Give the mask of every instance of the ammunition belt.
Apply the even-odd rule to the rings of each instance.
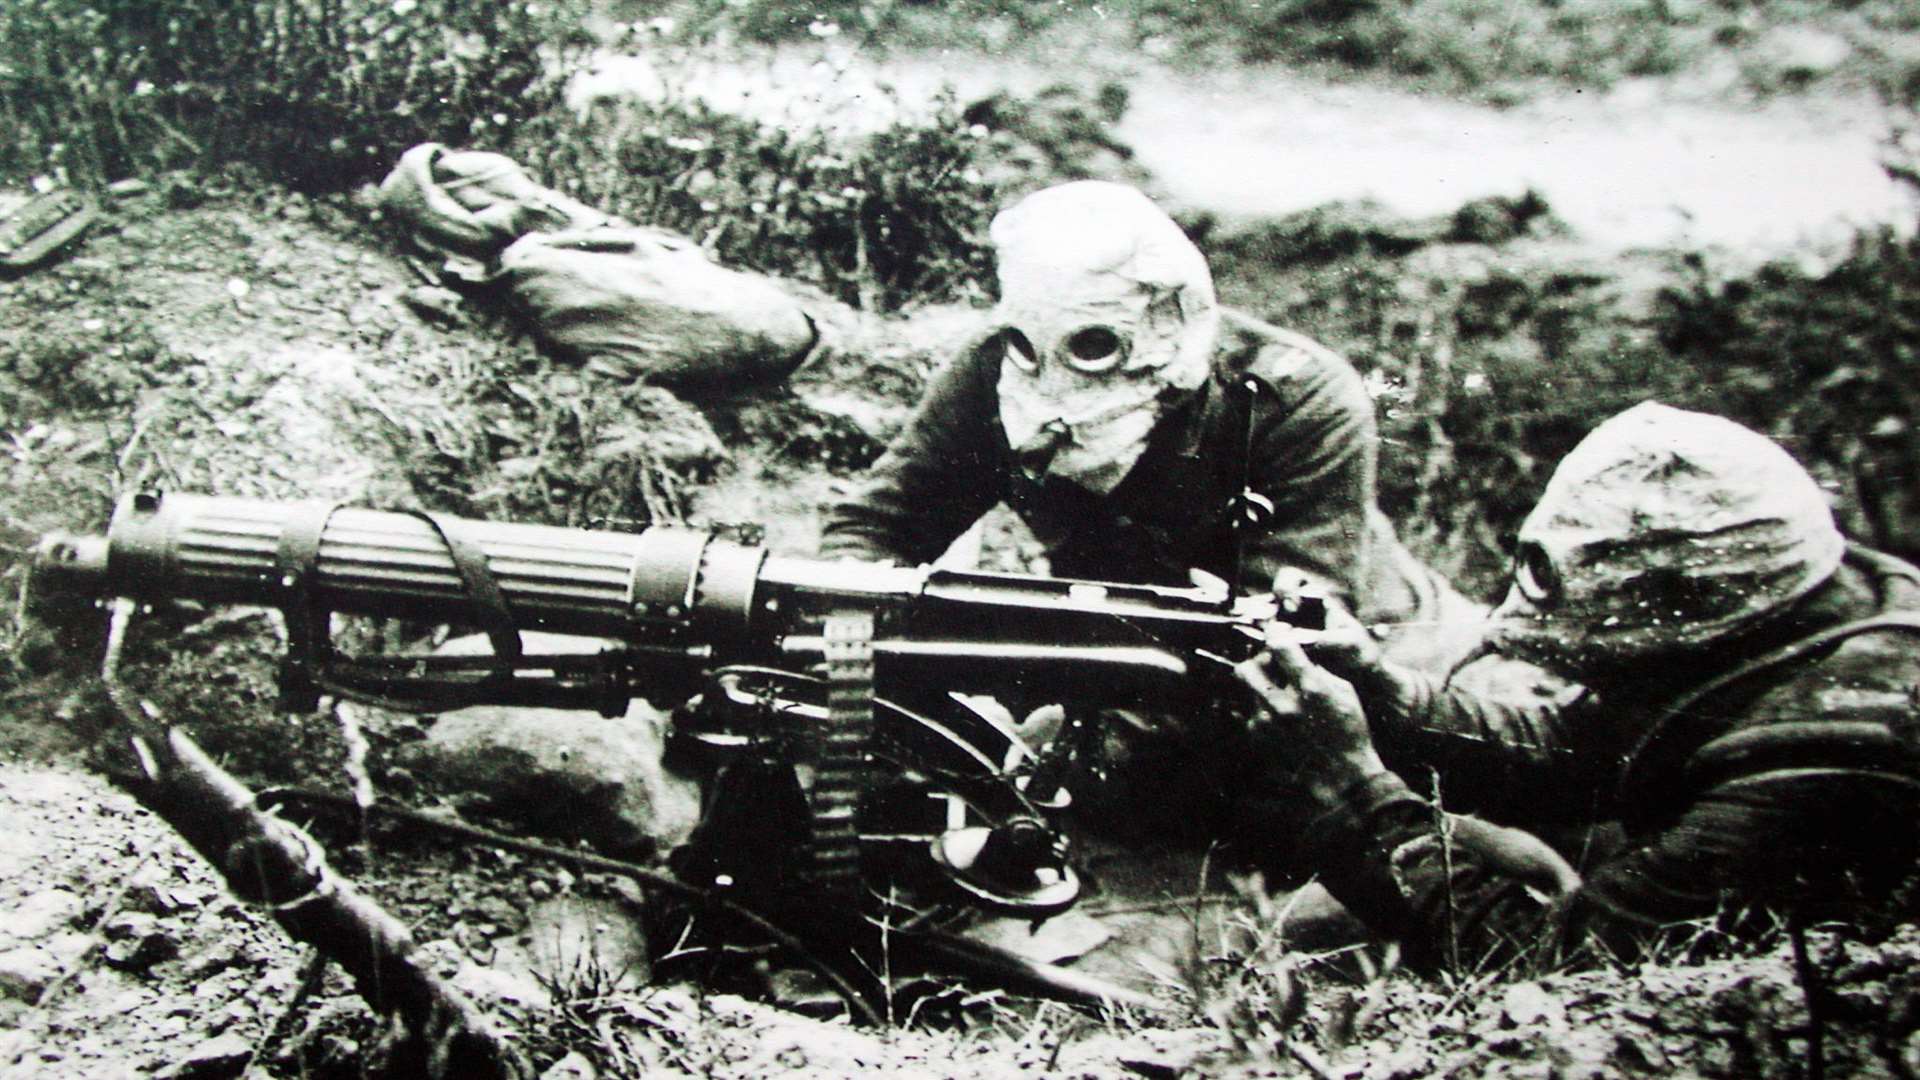
[[[836,891],[854,891],[859,885],[859,840],[855,818],[871,772],[868,758],[874,723],[872,642],[876,623],[872,611],[839,611],[828,617],[823,628],[828,682],[828,718],[814,756],[815,774],[810,803],[812,821],[814,873],[821,885]]]

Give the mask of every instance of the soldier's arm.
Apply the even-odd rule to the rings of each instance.
[[[1681,806],[1671,819],[1625,850],[1609,855],[1581,879],[1528,835],[1441,813],[1385,768],[1356,766],[1355,746],[1366,739],[1364,718],[1324,689],[1327,673],[1310,667],[1302,655],[1281,665],[1300,689],[1301,713],[1321,715],[1313,721],[1271,712],[1269,722],[1283,725],[1289,754],[1315,773],[1305,788],[1322,810],[1310,828],[1310,854],[1326,887],[1376,932],[1397,938],[1416,967],[1479,970],[1531,955],[1557,963],[1573,951],[1599,946],[1609,956],[1631,956],[1672,925],[1760,902],[1820,905],[1854,900],[1850,892],[1860,882],[1893,881],[1911,868],[1915,847],[1913,823],[1919,785],[1904,777],[1861,769],[1789,767],[1726,776],[1696,791],[1659,793]]]
[[[1368,613],[1372,566],[1378,441],[1373,405],[1357,373],[1339,356],[1303,339],[1262,349],[1243,377],[1254,382],[1246,448],[1229,448],[1228,453],[1246,453],[1245,469],[1251,491],[1273,503],[1272,517],[1249,537],[1242,552],[1242,572],[1250,587],[1264,588],[1282,568],[1303,571],[1351,608]]]
[[[826,511],[821,548],[822,556],[885,560],[916,566],[936,559],[953,540],[1001,498],[1005,485],[1005,441],[999,425],[994,385],[998,370],[982,347],[967,349],[935,374],[909,421],[868,473],[857,480],[850,493]]]
[[[1451,679],[1381,661],[1344,670],[1335,663],[1327,666],[1356,686],[1379,751],[1390,767],[1405,774],[1428,768],[1441,774],[1448,792],[1474,792],[1476,810],[1521,809],[1542,796],[1590,805],[1595,756],[1581,753],[1577,734],[1600,707],[1591,691],[1524,662],[1492,655],[1469,665]]]

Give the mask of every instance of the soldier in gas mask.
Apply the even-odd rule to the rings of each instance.
[[[1920,832],[1920,570],[1895,558],[1846,544],[1815,481],[1776,444],[1728,420],[1647,403],[1602,424],[1562,462],[1521,530],[1513,582],[1477,653],[1538,663],[1577,683],[1577,693],[1524,715],[1451,684],[1395,668],[1368,645],[1307,648],[1283,641],[1241,672],[1263,703],[1250,726],[1273,771],[1306,787],[1322,813],[1312,829],[1321,881],[1378,932],[1399,936],[1417,962],[1478,964],[1485,953],[1553,943],[1556,930],[1626,951],[1663,925],[1744,908],[1772,909],[1802,919],[1889,911],[1912,886]],[[1588,843],[1563,847],[1579,867],[1469,819],[1443,829],[1434,805],[1395,774],[1433,765],[1448,809],[1487,782],[1504,787],[1509,824],[1581,826]]]
[[[1411,626],[1381,643],[1396,660],[1437,671],[1470,640],[1483,612],[1405,551],[1374,502],[1378,445],[1373,404],[1356,372],[1339,355],[1300,335],[1219,309],[1206,259],[1169,217],[1136,189],[1086,180],[1040,190],[1000,213],[991,226],[1001,296],[990,329],[936,374],[915,414],[868,476],[826,516],[823,555],[930,563],[995,503],[1008,503],[1044,547],[1051,572],[1066,577],[1178,586],[1211,579],[1250,594],[1269,591],[1279,575],[1324,593],[1371,623]],[[1134,854],[1156,847],[1187,851],[1245,830],[1239,802],[1250,778],[1232,732],[1239,722],[1201,709],[1158,714],[1116,709],[1085,718],[1063,701],[1081,765],[1069,783],[1082,826]],[[1040,745],[1056,734],[1037,713],[1027,733]]]
[[[995,503],[1008,502],[1044,546],[1052,572],[1061,576],[1185,586],[1197,571],[1251,592],[1267,591],[1281,569],[1296,571],[1370,622],[1471,622],[1475,609],[1404,550],[1375,504],[1377,437],[1372,403],[1355,371],[1340,357],[1305,337],[1220,310],[1205,259],[1173,221],[1137,190],[1118,184],[1084,180],[1039,191],[999,214],[991,228],[1001,295],[991,330],[936,374],[917,412],[868,476],[826,516],[823,555],[929,563]],[[1400,658],[1431,665],[1446,649],[1430,641],[1401,644]]]

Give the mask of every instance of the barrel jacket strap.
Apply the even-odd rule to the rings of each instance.
[[[1661,785],[1677,782],[1687,770],[1694,754],[1723,735],[1732,718],[1722,710],[1701,707],[1766,673],[1810,657],[1859,634],[1890,630],[1920,635],[1920,612],[1888,612],[1826,628],[1750,660],[1698,686],[1668,706],[1627,755],[1620,785],[1620,807],[1628,817],[1638,816],[1657,799],[1651,798]],[[1829,734],[1856,743],[1858,733],[1847,734],[1837,729]],[[1819,740],[1812,738],[1789,740],[1810,748]]]
[[[502,672],[510,672],[520,661],[523,651],[521,638],[507,600],[481,549],[465,537],[455,520],[429,512],[413,512],[415,516],[432,526],[445,544],[462,582],[467,598],[475,604],[481,616],[481,627],[489,639]]]
[[[292,712],[310,712],[318,706],[319,688],[317,680],[331,659],[330,614],[318,604],[311,587],[316,576],[321,538],[339,504],[321,501],[296,504],[282,529],[276,549],[275,585],[290,644],[279,672],[280,708]]]
[[[337,658],[330,636],[330,613],[319,603],[314,593],[322,537],[339,504],[316,502],[299,504],[282,530],[276,553],[276,585],[290,643],[280,674],[281,708],[290,711],[312,711],[323,689],[343,693],[349,689],[334,678]],[[496,665],[483,679],[483,683],[510,680],[523,655],[522,641],[503,591],[488,565],[483,551],[465,537],[455,520],[417,510],[411,514],[431,526],[445,546],[468,599],[475,605],[481,626],[493,648]],[[475,686],[454,684],[433,687],[417,704],[394,698],[390,703],[398,709],[428,704],[458,708]],[[362,695],[375,701],[388,701],[376,695]]]

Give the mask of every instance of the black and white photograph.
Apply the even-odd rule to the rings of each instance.
[[[1879,0],[0,0],[0,1080],[607,1080],[641,1076],[1395,1080],[1920,1077],[1920,5]]]

